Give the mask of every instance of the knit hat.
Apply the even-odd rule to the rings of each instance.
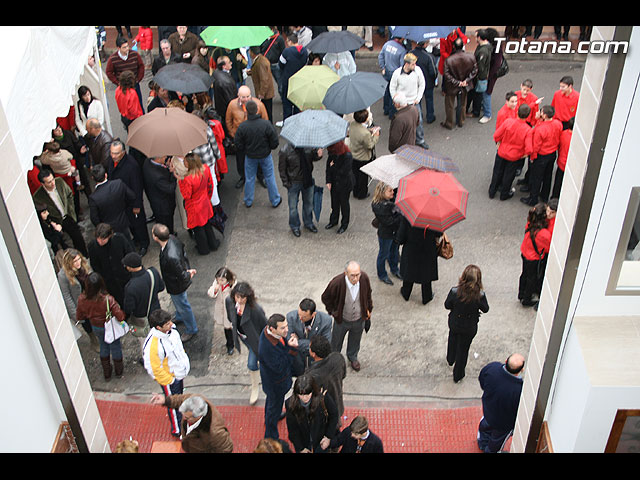
[[[142,260],[141,256],[137,253],[133,252],[131,252],[124,256],[124,257],[122,261],[122,264],[127,267],[133,268],[137,268],[142,266]]]

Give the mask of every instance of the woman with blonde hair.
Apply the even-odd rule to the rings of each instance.
[[[453,379],[457,384],[465,375],[465,369],[467,362],[470,345],[477,332],[477,327],[480,315],[489,311],[489,307],[482,283],[482,274],[480,268],[475,265],[468,265],[464,270],[459,280],[458,285],[451,288],[444,305],[446,309],[450,310],[448,322],[449,330],[447,349],[447,361],[449,365],[454,367],[453,372]]]
[[[202,162],[198,155],[191,152],[184,157],[184,164],[186,168],[186,174],[178,183],[180,192],[183,198],[187,219],[187,228],[193,231],[198,253],[204,255],[216,250],[220,243],[215,237],[210,221],[213,216],[213,209],[211,201],[214,187],[212,175],[208,166]]]
[[[57,275],[58,282],[69,317],[75,325],[78,299],[83,290],[85,280],[92,271],[88,260],[76,249],[70,248],[64,251],[61,258],[61,267]],[[92,330],[90,323],[87,321],[80,322],[84,330],[90,338],[91,344],[95,351],[99,351],[99,344],[98,339]]]
[[[372,204],[372,208],[377,226],[377,232],[379,247],[377,262],[377,274],[379,279],[383,282],[389,285],[394,285],[386,272],[386,264],[388,261],[392,274],[401,279],[399,271],[399,245],[395,241],[395,236],[401,221],[401,214],[395,205],[394,200],[394,191],[392,187],[382,182],[378,182],[375,189]]]

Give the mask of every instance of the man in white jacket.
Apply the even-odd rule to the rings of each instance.
[[[407,53],[404,57],[404,61],[403,65],[394,71],[389,83],[389,89],[392,99],[398,93],[404,94],[408,104],[413,106],[419,111],[419,124],[416,130],[416,144],[425,148],[429,148],[424,139],[423,118],[421,106],[421,101],[424,94],[426,84],[423,72],[417,64],[417,57],[411,53]]]
[[[183,381],[190,371],[190,361],[185,351],[179,334],[172,321],[172,316],[166,311],[159,309],[152,312],[148,318],[150,331],[144,342],[143,351],[144,366],[149,374],[160,386],[165,396],[183,394]],[[180,438],[182,414],[177,410],[168,408],[168,414],[171,426],[171,435]]]

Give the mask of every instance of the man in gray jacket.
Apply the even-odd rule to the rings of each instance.
[[[316,311],[316,302],[309,298],[306,298],[301,301],[297,310],[290,311],[286,316],[289,334],[287,340],[293,333],[298,339],[298,348],[299,356],[302,361],[304,370],[314,361],[310,356],[309,349],[311,338],[318,335],[323,336],[329,341],[331,340],[333,319],[328,313]]]

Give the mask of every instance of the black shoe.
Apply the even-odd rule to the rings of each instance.
[[[410,295],[411,294],[405,294],[402,288],[400,290],[401,295],[404,299],[405,301],[409,301]]]
[[[530,206],[535,206],[537,202],[533,199],[530,197],[521,197],[520,200],[523,203]]]
[[[513,187],[509,192],[505,194],[501,194],[500,199],[502,201],[508,200],[509,199],[513,197],[515,193],[515,189]]]
[[[393,285],[393,283],[391,279],[387,277],[383,278],[380,278],[380,280],[384,283],[388,285]]]
[[[337,225],[337,223],[329,222],[331,223],[328,223],[325,227],[325,229],[330,229]]]
[[[301,232],[299,228],[294,228],[293,227],[292,232],[296,238],[301,236]]]
[[[317,233],[318,231],[316,226],[314,225],[310,225],[312,226],[305,226],[306,229],[313,233]]]
[[[141,247],[138,252],[141,257],[144,257],[148,251],[146,247]]]
[[[516,181],[516,185],[527,185],[528,183],[528,182],[524,177],[523,179],[519,179]]]
[[[336,233],[339,234],[341,234],[345,232],[347,228],[348,227],[341,226],[337,231]]]
[[[396,277],[401,280],[403,280],[403,279],[400,273],[398,272],[392,272],[392,274]]]
[[[234,347],[232,346],[227,346],[226,351],[227,349],[227,354],[229,355],[233,355],[234,351]]]
[[[488,194],[489,198],[491,199],[495,198],[496,193],[495,191],[493,192],[490,190],[489,189]]]
[[[236,184],[235,183],[235,188],[238,189],[242,188],[245,182],[245,180],[244,178],[240,178]]]

